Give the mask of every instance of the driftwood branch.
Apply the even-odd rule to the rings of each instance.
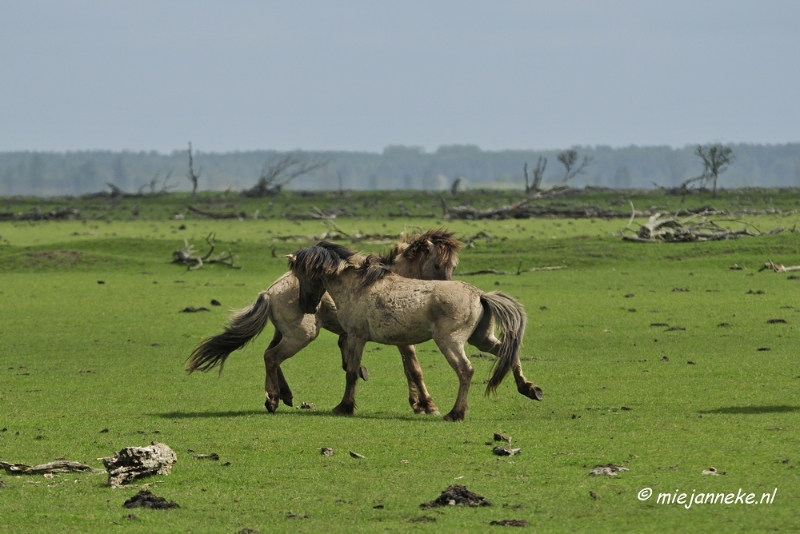
[[[189,244],[187,240],[184,240],[185,248],[181,250],[174,250],[172,263],[182,264],[187,266],[188,270],[197,270],[203,267],[206,263],[211,264],[223,264],[236,269],[241,269],[241,266],[234,265],[234,259],[231,252],[223,252],[214,258],[210,258],[215,249],[215,233],[211,232],[206,238],[206,242],[210,246],[208,253],[203,256],[198,256],[193,246]]]
[[[800,266],[785,266],[781,264],[776,264],[771,260],[767,260],[759,270],[759,272],[766,270],[770,270],[777,273],[782,273],[794,271],[800,271]]]
[[[150,446],[144,447],[126,447],[111,457],[101,458],[109,476],[108,480],[111,487],[119,487],[138,478],[156,474],[168,475],[173,465],[177,460],[177,456],[171,448],[162,443],[152,442]]]
[[[73,472],[87,472],[94,471],[93,467],[74,461],[59,460],[48,463],[32,466],[21,464],[13,464],[0,461],[0,466],[10,475],[34,475],[53,474]]]
[[[645,243],[672,242],[698,242],[736,239],[740,237],[749,236],[765,235],[764,231],[756,233],[747,228],[736,230],[726,228],[707,218],[708,212],[697,212],[681,220],[677,215],[658,213],[651,215],[646,223],[640,226],[639,230],[633,235],[622,234],[622,240]],[[766,234],[774,234],[783,231],[783,227],[779,227]],[[631,219],[623,232],[630,229],[630,225],[633,221],[633,213]]]

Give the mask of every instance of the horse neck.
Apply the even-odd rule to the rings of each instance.
[[[396,261],[390,265],[390,270],[397,275],[407,278],[422,278],[421,267],[421,263],[413,262],[401,258],[397,261]]]
[[[334,301],[337,302],[347,296],[352,294],[357,283],[355,270],[352,268],[348,268],[337,274],[326,275],[323,279],[323,284],[326,290]]]

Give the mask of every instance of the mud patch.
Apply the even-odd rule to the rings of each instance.
[[[162,509],[179,508],[180,506],[174,501],[168,501],[151,493],[150,491],[145,489],[140,491],[133,497],[126,500],[123,505],[124,508],[136,508],[140,507],[156,509]]]
[[[477,495],[469,490],[464,486],[455,484],[450,486],[436,499],[428,503],[424,503],[419,506],[423,509],[428,509],[437,507],[452,506],[463,506],[476,507],[491,506],[491,502],[485,500],[483,496]]]

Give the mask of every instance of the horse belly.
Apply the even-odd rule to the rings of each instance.
[[[421,343],[430,339],[433,327],[433,323],[428,312],[429,291],[421,290],[413,291],[395,292],[374,295],[373,305],[367,317],[369,340],[383,344],[406,345]]]

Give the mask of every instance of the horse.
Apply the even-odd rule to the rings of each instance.
[[[364,345],[369,341],[390,345],[416,345],[432,338],[458,376],[459,390],[453,409],[443,418],[448,421],[462,421],[467,409],[467,396],[474,370],[464,351],[466,341],[480,350],[498,356],[485,394],[494,393],[509,371],[513,371],[518,391],[531,399],[539,400],[543,398],[542,390],[523,376],[519,356],[527,319],[522,306],[512,298],[498,291],[486,292],[460,281],[427,281],[403,278],[394,274],[374,255],[364,256],[339,245],[322,242],[315,246],[300,250],[289,256],[289,265],[300,284],[299,307],[307,313],[315,309],[325,293],[332,298],[336,306],[339,323],[347,333],[346,360],[346,389],[342,400],[332,411],[337,414],[352,415],[355,408],[355,389]],[[272,399],[279,393],[277,369],[273,367],[267,373],[267,395]],[[494,335],[495,325],[499,326],[503,336],[500,341]]]
[[[233,351],[242,348],[259,335],[270,320],[275,327],[274,336],[263,356],[267,375],[265,379],[265,408],[272,413],[278,408],[278,398],[289,406],[293,406],[293,395],[279,364],[293,356],[316,338],[322,328],[339,335],[338,344],[342,353],[342,368],[347,368],[344,350],[347,344],[347,334],[338,321],[336,308],[332,299],[326,295],[321,295],[320,305],[306,311],[301,310],[298,301],[299,281],[290,270],[259,295],[253,304],[234,313],[222,333],[202,340],[187,359],[187,372],[208,371],[219,365],[221,373],[227,358]],[[402,277],[449,280],[458,262],[459,241],[454,238],[452,233],[444,229],[437,229],[418,234],[403,234],[389,253],[377,260],[389,270]],[[438,409],[427,390],[414,346],[398,346],[409,388],[409,403],[415,413],[439,414]],[[267,393],[270,369],[276,372],[275,383],[279,393],[270,397]],[[366,380],[368,375],[363,367],[359,367],[361,377]]]

